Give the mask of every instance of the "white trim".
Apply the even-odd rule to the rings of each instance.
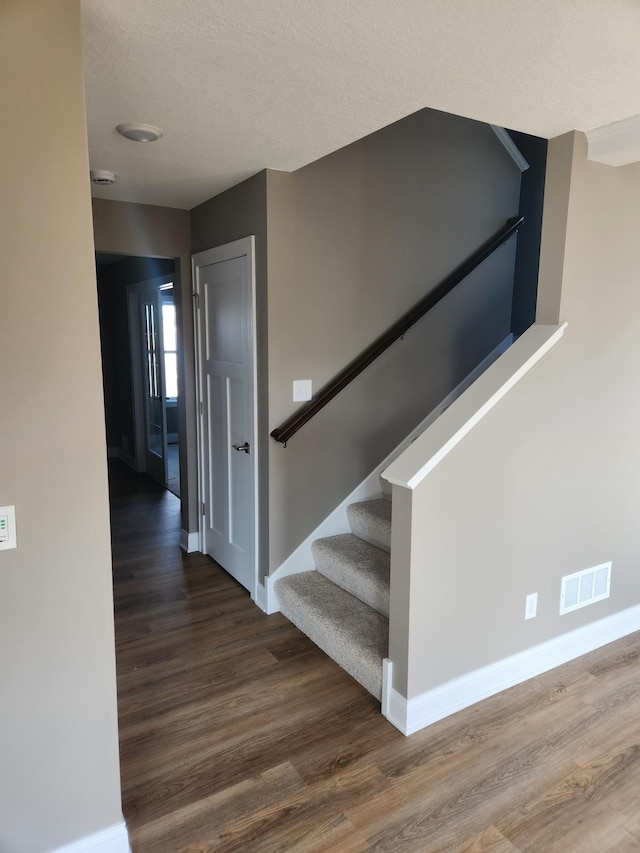
[[[265,577],[264,581],[265,593],[265,612],[269,615],[280,612],[280,608],[278,598],[273,586],[278,577],[274,574]],[[296,572],[290,572],[291,575]]]
[[[407,736],[412,733],[408,729],[408,703],[406,699],[391,686],[389,686],[389,691],[385,703],[385,710],[382,712],[386,719],[393,725],[403,734]]]
[[[640,160],[640,114],[586,132],[588,151],[587,159],[593,161],[616,167],[629,164]]]
[[[521,173],[529,169],[530,165],[526,159],[522,154],[512,138],[505,128],[494,125],[489,125],[507,152],[511,157]]]
[[[391,712],[391,694],[393,682],[393,662],[388,658],[384,658],[382,662],[382,680],[381,703],[381,713],[388,719]]]
[[[442,416],[416,439],[381,475],[389,483],[414,490],[424,479],[473,428],[543,356],[563,335],[567,323],[560,325],[533,325],[470,387],[444,412]]]
[[[52,853],[131,853],[126,825],[123,821],[121,823],[100,831],[63,847],[56,848]]]
[[[259,407],[258,392],[258,355],[257,286],[255,240],[255,236],[246,237],[244,241],[248,246],[248,256],[250,264],[251,308],[252,356],[252,374],[251,383],[253,414],[253,452],[255,460],[254,469],[253,497],[254,505],[254,567],[253,588],[250,592],[252,599],[256,601],[258,593],[260,558],[260,525],[259,452],[259,435],[258,412]]]
[[[260,528],[259,479],[258,387],[257,352],[257,313],[255,243],[255,236],[251,235],[192,255],[192,277],[193,295],[199,304],[199,298],[197,268],[202,265],[226,261],[242,257],[247,257],[249,268],[251,306],[250,329],[252,357],[250,384],[253,413],[253,431],[251,452],[254,458],[253,472],[254,476],[253,491],[254,513],[254,570],[249,591],[252,600],[256,601],[259,569],[259,532]],[[196,419],[197,431],[198,475],[198,532],[199,550],[206,554],[206,548],[202,510],[204,473],[203,467],[204,461],[202,426],[202,413],[198,412]],[[194,312],[194,337],[196,360],[196,399],[198,407],[203,402],[202,385],[202,365],[200,339],[200,314],[198,306]]]
[[[411,432],[333,511],[292,553],[278,568],[265,578],[267,597],[267,613],[279,612],[279,604],[272,584],[279,578],[314,570],[314,564],[311,547],[315,540],[343,533],[349,529],[346,510],[350,504],[375,497],[381,494],[379,476],[399,456],[471,385],[514,343],[513,335],[509,333],[482,362],[463,379]]]
[[[402,696],[391,687],[387,701],[388,710],[387,719],[405,735],[414,733],[446,717],[500,692],[528,680],[628,635],[640,630],[640,605],[636,605],[547,641],[521,652],[457,678],[409,700]]]
[[[202,498],[204,487],[203,454],[201,450],[203,442],[202,425],[203,416],[202,407],[202,375],[199,312],[199,293],[197,289],[196,266],[196,256],[192,254],[191,259],[192,311],[195,359],[194,364],[195,377],[194,375],[196,414],[195,422],[196,428],[197,507],[198,528],[197,533],[198,540],[197,549],[200,553],[205,553],[204,540],[204,517],[202,511]]]
[[[258,581],[256,585],[256,593],[254,598],[252,599],[257,606],[264,612],[267,613],[267,593],[265,585]]]
[[[281,577],[313,570],[314,570],[313,560],[310,564],[306,564],[304,569],[300,568],[298,571],[292,570],[288,571],[284,574],[273,573],[265,577],[264,581],[265,595],[265,606],[264,610],[269,616],[280,611],[280,607],[277,595],[274,589],[274,583]]]
[[[188,532],[182,528],[181,534],[180,548],[187,553],[199,552],[199,535],[198,531],[192,532]]]

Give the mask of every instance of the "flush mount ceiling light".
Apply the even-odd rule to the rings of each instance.
[[[125,123],[117,125],[116,129],[119,133],[128,139],[138,142],[152,142],[157,140],[163,135],[163,131],[156,127],[147,124],[131,123]]]

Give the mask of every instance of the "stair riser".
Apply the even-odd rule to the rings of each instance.
[[[353,678],[379,701],[381,701],[382,691],[382,661],[378,672],[372,673],[368,677],[351,664],[350,660],[342,654],[342,648],[327,637],[325,633],[314,624],[299,607],[295,607],[289,612],[287,607],[281,606],[281,612],[304,634]]]
[[[367,554],[352,554],[347,547],[341,549],[341,544],[334,541],[352,537],[334,537],[333,539],[316,541],[311,547],[317,571],[334,583],[380,613],[388,617],[389,613],[389,562],[385,552],[375,548],[377,552],[367,561]]]
[[[377,699],[381,700],[382,682],[382,659],[387,655],[388,643],[388,620],[315,572],[301,574],[276,581],[275,588],[282,613],[317,645]]]
[[[369,543],[390,553],[391,547],[391,524],[383,521],[370,519],[354,512],[348,512],[352,508],[348,508],[347,513],[351,529],[354,534]]]

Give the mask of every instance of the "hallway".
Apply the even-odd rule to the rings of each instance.
[[[339,800],[346,797],[354,804],[380,788],[383,778],[377,769],[348,769],[360,752],[404,738],[380,716],[377,703],[281,615],[266,616],[250,601],[247,592],[208,558],[200,554],[187,555],[179,550],[180,502],[168,491],[114,459],[110,461],[121,760],[124,811],[134,853],[175,853],[195,843],[197,850],[296,850],[355,849],[339,846],[350,827],[340,814]]]
[[[210,851],[341,853],[375,850],[461,853],[465,851],[587,853],[640,851],[640,685],[638,635],[633,635],[477,705],[405,740],[380,714],[378,703],[279,614],[268,617],[252,604],[246,592],[208,558],[179,551],[179,502],[171,493],[117,461],[110,460],[123,807],[134,853],[206,853]]]

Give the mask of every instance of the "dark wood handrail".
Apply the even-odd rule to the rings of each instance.
[[[370,345],[331,380],[304,406],[287,419],[282,425],[271,432],[272,438],[285,445],[290,438],[393,343],[404,335],[407,331],[500,246],[504,244],[524,224],[524,216],[509,218],[504,226],[478,248],[474,253],[455,269],[422,299]]]

